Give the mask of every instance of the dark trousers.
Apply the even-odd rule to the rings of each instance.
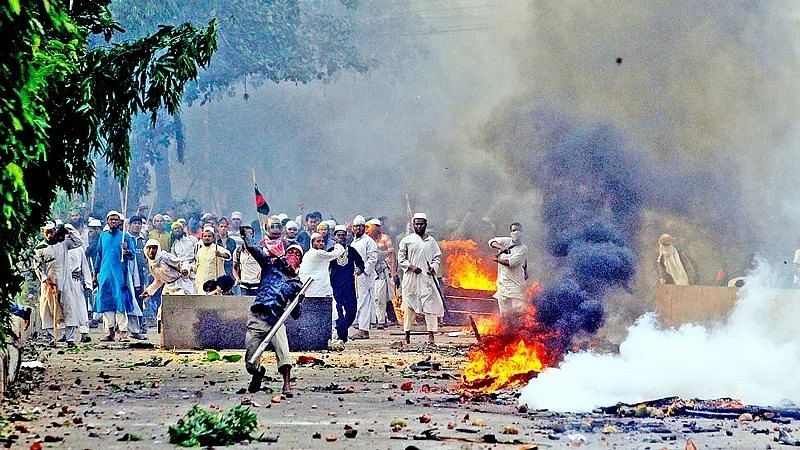
[[[348,332],[350,327],[354,322],[356,318],[357,303],[355,298],[350,298],[342,300],[337,298],[335,302],[338,317],[336,321],[336,327],[338,338],[344,342],[347,342],[348,338]]]

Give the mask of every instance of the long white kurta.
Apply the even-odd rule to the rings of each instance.
[[[311,248],[303,255],[302,261],[299,267],[299,277],[304,284],[310,277],[313,281],[306,293],[306,297],[333,297],[333,292],[330,281],[329,268],[330,262],[341,256],[346,251],[344,247],[337,243],[330,252]]]
[[[444,315],[443,301],[435,285],[433,276],[428,273],[428,268],[432,267],[435,271],[439,270],[442,258],[442,253],[435,239],[429,235],[424,239],[415,233],[405,237],[400,241],[398,251],[398,263],[403,273],[403,277],[401,286],[403,299],[403,307],[411,308],[414,312],[419,313],[433,314],[439,317]],[[423,272],[416,274],[408,268],[412,265],[419,267]]]
[[[39,277],[41,281],[40,308],[40,314],[43,329],[53,329],[56,325],[53,320],[55,315],[58,322],[70,323],[77,322],[77,318],[65,318],[64,315],[72,310],[65,311],[63,293],[71,276],[69,269],[68,257],[67,252],[71,249],[80,247],[82,243],[79,233],[69,225],[65,240],[53,245],[48,245],[43,242],[35,248],[35,261]]]
[[[82,246],[69,249],[67,256],[67,268],[68,274],[62,295],[62,306],[64,313],[64,326],[79,326],[82,333],[88,333],[88,310],[84,293],[84,288],[91,289],[93,280],[91,270],[87,259],[85,255],[84,248]]]
[[[357,251],[364,261],[365,271],[357,277],[357,305],[356,322],[359,330],[368,331],[371,323],[375,316],[375,303],[372,290],[376,276],[375,267],[377,262],[378,250],[377,245],[373,239],[365,233],[359,237],[354,238],[350,246]]]

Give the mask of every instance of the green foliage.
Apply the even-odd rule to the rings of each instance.
[[[110,0],[72,1],[68,10],[63,0],[37,0],[23,3],[13,1],[0,3],[0,24],[4,37],[0,43],[0,197],[4,200],[0,218],[0,235],[5,237],[0,251],[0,335],[8,326],[8,303],[20,289],[22,278],[16,267],[18,258],[29,245],[38,225],[44,222],[58,191],[69,197],[87,192],[94,173],[93,159],[100,157],[108,161],[118,177],[125,177],[129,163],[131,118],[140,113],[155,121],[161,109],[172,115],[179,110],[183,88],[198,75],[197,66],[206,67],[216,47],[216,22],[212,20],[204,30],[189,24],[161,27],[151,35],[135,40],[90,47],[93,35],[102,35],[107,41],[120,29],[107,8]]]
[[[248,408],[237,406],[223,413],[213,413],[196,405],[174,426],[170,426],[168,432],[170,439],[170,443],[185,447],[214,446],[222,446],[234,444],[252,438],[251,434],[257,429],[257,416]]]

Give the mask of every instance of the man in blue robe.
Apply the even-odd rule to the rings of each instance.
[[[129,261],[133,261],[135,244],[131,236],[120,229],[122,222],[122,215],[116,211],[111,211],[106,215],[107,229],[102,232],[98,240],[96,256],[94,262],[95,281],[97,285],[97,291],[95,301],[95,312],[102,313],[104,326],[108,334],[102,341],[114,341],[116,337],[122,342],[128,342],[128,321],[127,314],[135,311],[132,285],[129,281]],[[118,336],[114,335],[118,329]]]

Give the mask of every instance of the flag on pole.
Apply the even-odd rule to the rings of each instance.
[[[269,206],[266,201],[264,197],[260,192],[257,185],[254,185],[255,195],[255,202],[258,214],[268,215],[270,210]]]

